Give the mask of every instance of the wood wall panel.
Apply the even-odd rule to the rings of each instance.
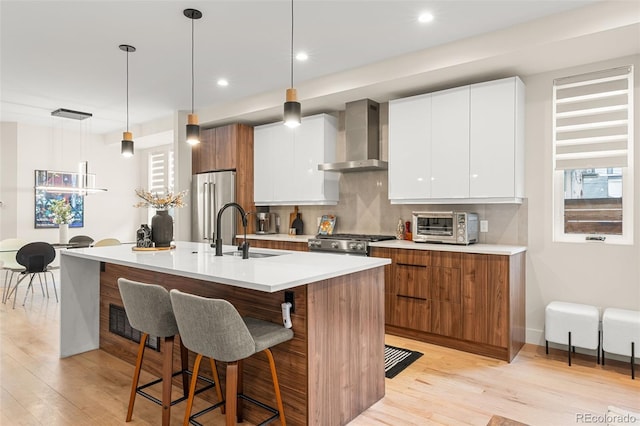
[[[309,353],[314,355],[309,359],[309,425],[344,425],[384,396],[384,269],[380,267],[374,269],[308,285]],[[344,389],[348,389],[351,397],[343,398]],[[370,350],[366,348],[379,348],[379,350]]]
[[[510,324],[509,345],[509,360],[512,360],[517,354],[520,349],[524,346],[526,337],[526,284],[526,257],[524,252],[510,257],[509,266],[509,296],[510,300],[509,307],[509,320]]]

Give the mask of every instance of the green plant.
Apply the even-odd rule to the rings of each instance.
[[[56,224],[70,224],[74,220],[74,216],[71,210],[71,205],[64,199],[58,199],[51,202],[49,210],[51,211],[52,220]]]

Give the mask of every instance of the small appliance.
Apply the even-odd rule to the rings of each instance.
[[[274,234],[279,233],[279,217],[276,213],[264,212],[257,212],[256,215],[256,234]]]
[[[458,212],[413,212],[412,233],[412,238],[414,242],[437,243],[467,245],[478,242],[478,216],[476,213]]]

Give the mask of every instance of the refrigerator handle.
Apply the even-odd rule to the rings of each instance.
[[[212,243],[215,242],[216,237],[215,234],[216,219],[218,211],[217,201],[216,194],[216,184],[212,183],[210,188],[211,204],[212,207],[210,220],[211,230],[210,234]]]
[[[202,227],[203,235],[202,237],[204,241],[208,241],[209,237],[208,238],[209,222],[210,220],[207,213],[208,213],[207,208],[210,201],[208,191],[208,183],[204,181],[203,186],[202,209]]]

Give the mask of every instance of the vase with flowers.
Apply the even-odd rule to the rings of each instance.
[[[52,201],[49,207],[51,214],[51,218],[54,224],[57,224],[59,229],[59,243],[63,244],[67,244],[68,240],[68,228],[70,223],[74,221],[74,216],[72,212],[71,205],[64,199],[58,199]]]
[[[169,214],[168,210],[172,208],[179,208],[185,206],[184,200],[187,190],[175,193],[168,190],[164,192],[153,192],[142,189],[135,189],[136,195],[143,200],[134,205],[134,207],[141,207],[154,208],[156,212],[151,221],[151,238],[155,247],[169,247],[173,237],[173,219]]]

